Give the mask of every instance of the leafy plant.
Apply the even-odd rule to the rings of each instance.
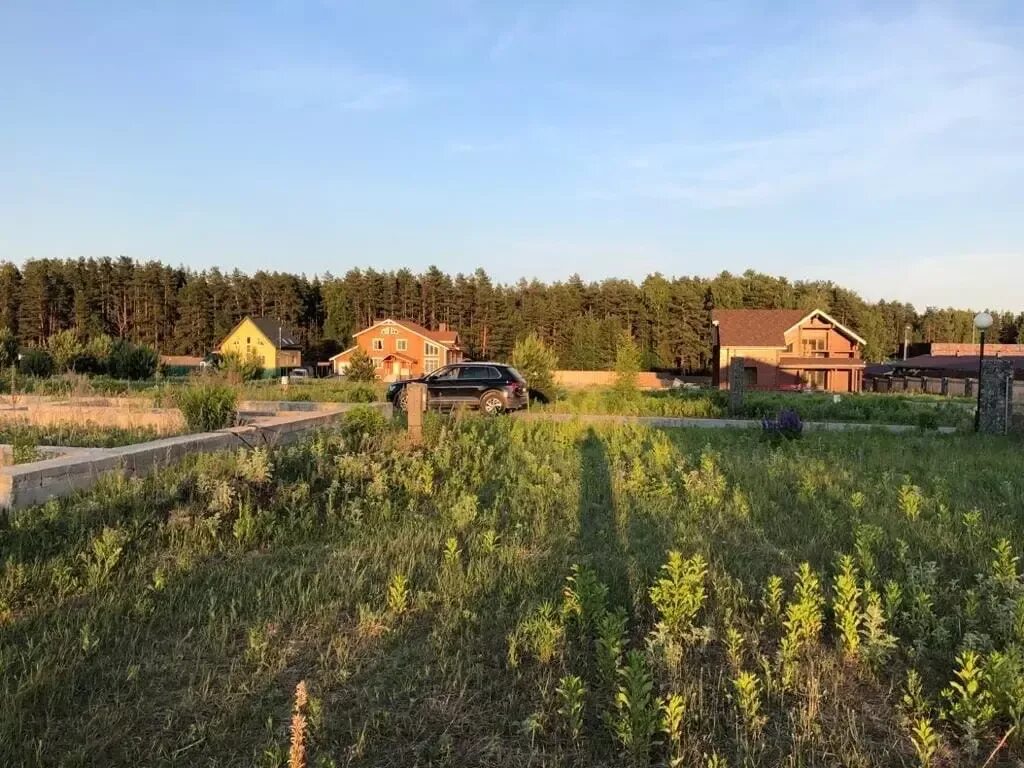
[[[20,367],[21,372],[27,375],[42,378],[47,378],[52,375],[54,368],[53,358],[47,350],[39,347],[30,347],[21,354]]]
[[[373,361],[361,347],[357,347],[350,356],[348,365],[345,372],[346,377],[349,381],[362,382],[371,382],[377,379],[376,366]]]
[[[803,423],[798,413],[793,408],[782,408],[773,420],[765,416],[762,420],[762,432],[771,440],[778,442],[784,439],[791,440],[800,438],[803,433]]]
[[[767,720],[762,712],[761,683],[757,675],[748,671],[741,671],[733,680],[733,685],[737,706],[743,721],[748,736],[755,739],[759,737]]]
[[[264,358],[257,349],[250,349],[247,354],[231,351],[223,354],[221,360],[221,366],[231,383],[240,383],[254,381],[260,378],[263,374]]]
[[[707,596],[704,584],[707,571],[707,564],[699,553],[685,561],[679,551],[669,551],[668,560],[662,568],[663,575],[650,589],[651,600],[660,618],[658,628],[680,640],[685,640],[693,635],[695,618],[703,605]]]
[[[401,615],[407,610],[409,602],[408,581],[407,576],[399,571],[393,574],[388,586],[387,597],[387,602],[388,610],[393,614],[397,616]]]
[[[159,360],[159,355],[152,347],[142,344],[136,344],[126,340],[122,339],[115,342],[109,356],[107,366],[109,374],[116,378],[132,380],[143,380],[152,378],[157,371]]]
[[[971,754],[977,753],[979,746],[979,735],[988,725],[996,714],[988,684],[987,676],[981,664],[981,657],[974,650],[967,650],[957,656],[957,667],[954,680],[941,693],[948,706],[943,715],[955,723],[962,729],[962,739],[965,746]]]
[[[627,752],[633,765],[644,766],[649,763],[651,740],[659,726],[658,710],[653,697],[653,679],[643,655],[637,651],[629,651],[626,656],[626,663],[619,671],[620,683],[615,699],[616,711],[613,722],[613,731]]]
[[[524,377],[531,392],[540,393],[543,399],[549,401],[554,400],[557,393],[552,371],[557,367],[557,356],[548,345],[544,343],[536,333],[531,333],[515,343],[511,357],[512,364]]]
[[[574,744],[579,742],[583,727],[584,710],[586,691],[586,687],[582,679],[575,675],[562,677],[556,690],[560,701],[558,712],[562,717],[565,728]]]
[[[856,657],[860,646],[862,618],[859,602],[862,592],[858,585],[858,576],[852,557],[844,554],[839,563],[839,570],[835,577],[833,609],[836,625],[844,652],[850,657]]]
[[[176,402],[190,430],[196,432],[205,432],[218,430],[231,426],[237,417],[237,397],[234,389],[213,379],[200,379],[177,393]]]
[[[632,333],[629,329],[623,329],[618,335],[616,343],[615,374],[615,390],[621,396],[634,396],[637,392],[637,376],[641,368],[641,355]]]

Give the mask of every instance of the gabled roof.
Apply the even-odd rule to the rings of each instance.
[[[456,348],[458,343],[458,334],[454,331],[432,331],[414,322],[405,320],[397,320],[388,318],[377,322],[365,329],[354,334],[354,336],[362,335],[383,325],[396,325],[407,329],[428,340],[449,348]]]
[[[260,331],[265,336],[279,349],[298,349],[300,346],[293,332],[279,319],[270,316],[250,317]]]
[[[276,318],[268,316],[245,316],[237,323],[221,342],[216,349],[221,350],[224,342],[234,334],[246,320],[251,320],[260,332],[275,348],[283,350],[290,349],[302,349],[293,333],[283,322]]]
[[[794,328],[803,324],[813,317],[818,316],[830,323],[839,331],[854,340],[862,344],[866,343],[862,337],[821,310],[783,309],[724,309],[712,311],[712,321],[718,328],[719,345],[725,347],[763,347],[782,348],[786,347],[785,334]]]
[[[785,332],[802,321],[807,314],[805,310],[745,309],[712,310],[712,322],[718,326],[719,345],[725,347],[786,347]]]

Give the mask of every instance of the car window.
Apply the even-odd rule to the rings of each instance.
[[[507,369],[511,376],[518,382],[523,385],[528,384],[524,376],[514,368],[508,367]]]
[[[451,380],[459,377],[459,367],[452,367],[450,368],[440,370],[430,376],[430,380],[434,381],[443,380]]]
[[[460,380],[486,380],[500,378],[497,370],[491,367],[481,366],[468,366],[461,369]]]

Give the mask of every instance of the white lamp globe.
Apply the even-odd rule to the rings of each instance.
[[[993,316],[987,312],[979,312],[974,318],[974,324],[977,329],[984,331],[991,327],[993,323]]]

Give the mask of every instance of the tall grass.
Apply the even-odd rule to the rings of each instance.
[[[813,433],[775,447],[749,432],[598,428],[503,419],[428,420],[423,446],[412,446],[385,421],[360,414],[341,427],[288,447],[199,457],[141,482],[109,480],[89,494],[29,511],[0,532],[0,764],[216,765],[374,765],[980,765],[1023,714],[1024,583],[1020,574],[1024,495],[1019,443],[960,436]],[[1023,756],[1018,729],[999,749],[993,764],[1012,765]]]
[[[795,410],[803,420],[853,422],[887,424],[904,424],[926,427],[970,425],[973,411],[971,402],[959,399],[873,394],[840,395],[838,402],[829,394],[765,392],[750,392],[745,395],[743,406],[737,417],[757,419],[775,416],[783,407]],[[705,418],[724,418],[728,416],[728,393],[720,390],[686,390],[625,394],[612,389],[593,388],[569,393],[564,399],[545,406],[546,410],[559,413],[596,414]]]

